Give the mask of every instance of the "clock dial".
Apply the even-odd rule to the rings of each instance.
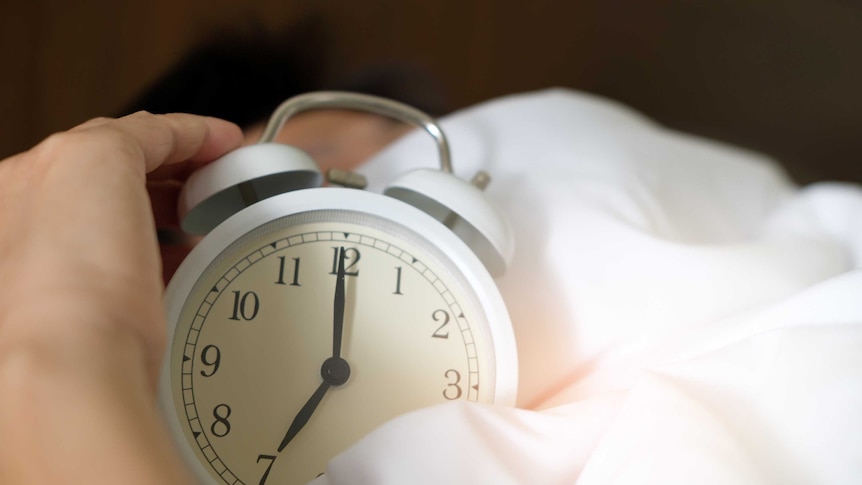
[[[181,311],[173,339],[170,370],[172,399],[186,440],[214,483],[305,483],[325,470],[326,461],[390,418],[421,407],[456,400],[492,402],[494,380],[486,322],[476,298],[451,262],[420,236],[393,223],[363,213],[344,210],[322,210],[293,215],[262,226],[230,245],[201,275]]]

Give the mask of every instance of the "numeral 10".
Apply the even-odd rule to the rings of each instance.
[[[254,319],[258,314],[260,303],[258,296],[255,292],[247,292],[243,294],[239,291],[232,291],[234,298],[232,315],[228,319],[237,321],[240,320],[244,320],[249,321]]]

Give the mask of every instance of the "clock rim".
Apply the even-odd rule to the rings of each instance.
[[[190,464],[197,476],[209,476],[186,439],[172,399],[170,367],[170,360],[178,318],[199,277],[211,263],[218,256],[234,242],[251,231],[276,219],[301,213],[326,210],[343,210],[364,213],[391,221],[419,235],[438,248],[461,273],[467,284],[471,287],[480,306],[485,313],[491,354],[489,361],[494,367],[494,380],[493,405],[514,406],[516,401],[518,374],[517,352],[512,324],[504,302],[494,281],[483,264],[467,245],[441,223],[424,212],[396,199],[384,195],[353,189],[326,187],[304,189],[277,195],[258,202],[233,215],[215,228],[195,247],[180,265],[166,288],[164,298],[167,323],[166,345],[158,385],[158,403],[171,434],[178,445],[185,461]]]

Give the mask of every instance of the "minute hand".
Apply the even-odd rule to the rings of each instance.
[[[340,358],[341,354],[342,338],[344,324],[345,302],[345,269],[344,265],[345,255],[345,251],[343,247],[340,250],[334,298],[333,325],[333,350],[332,354],[333,358]]]

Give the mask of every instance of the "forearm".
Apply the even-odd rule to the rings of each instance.
[[[26,335],[7,335],[0,343],[0,481],[3,485],[68,483],[107,484],[172,484],[191,483],[163,427],[147,375],[143,348],[136,336],[108,327],[90,327],[88,331],[75,333],[69,322],[55,322],[56,333],[50,338],[36,338]]]

